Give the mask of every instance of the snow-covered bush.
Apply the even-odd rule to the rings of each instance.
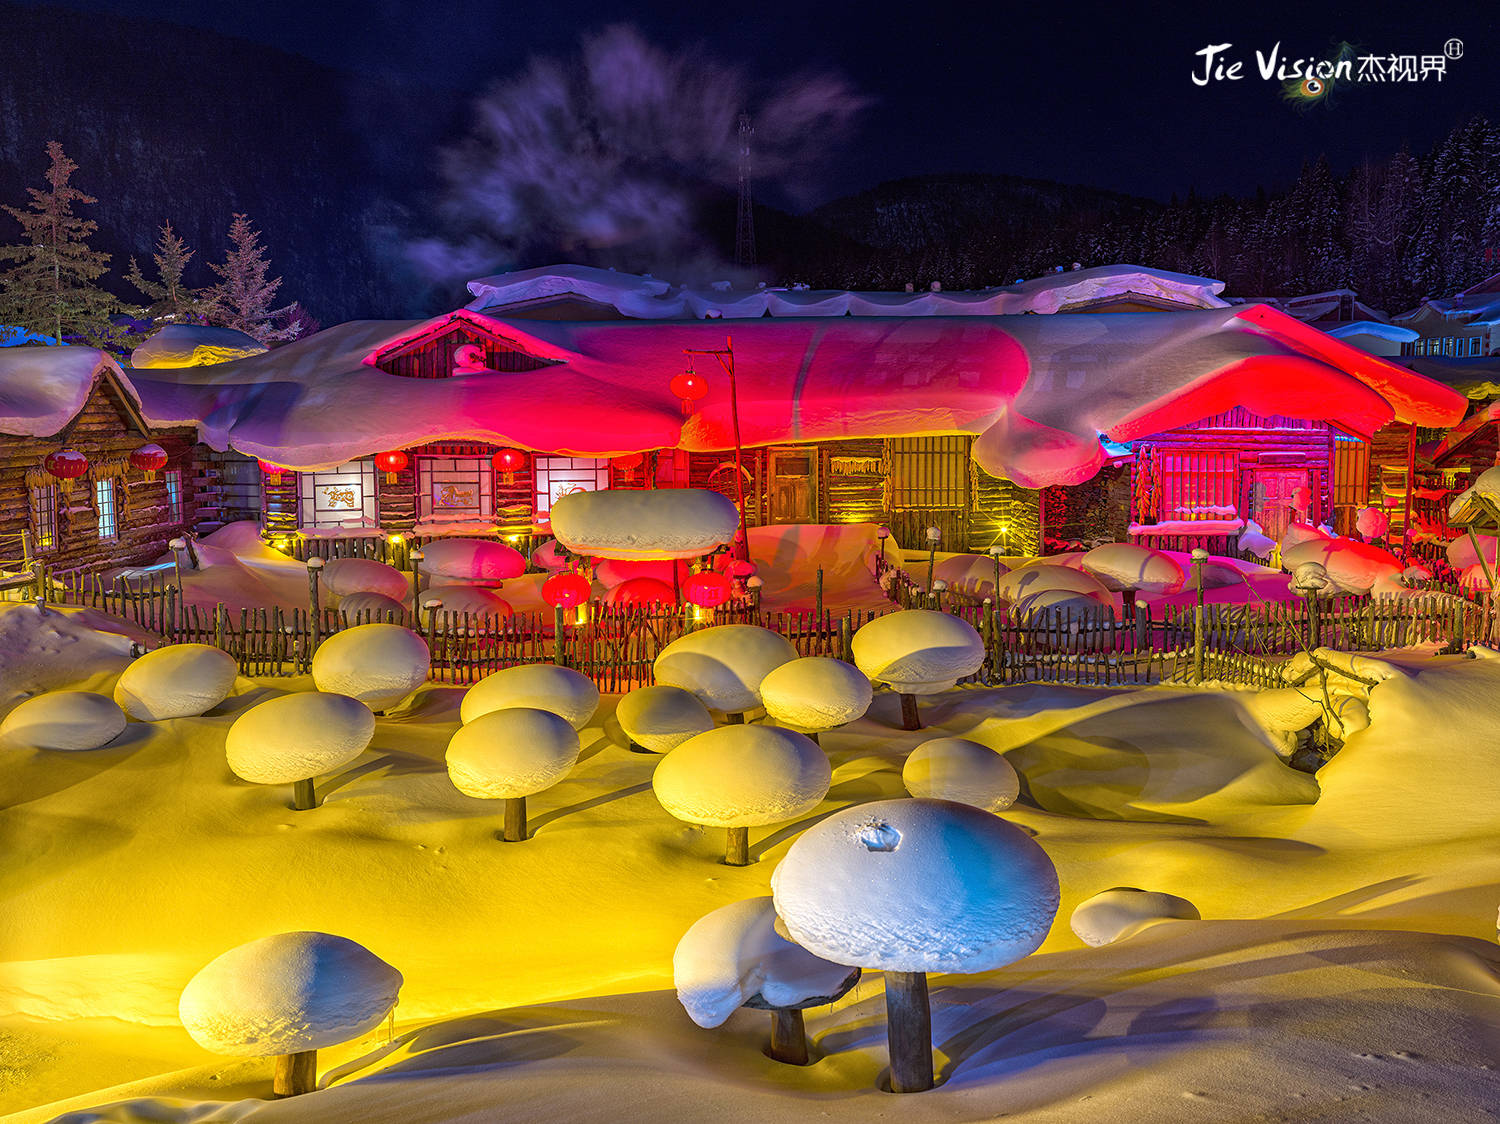
[[[322,570],[320,579],[325,589],[340,599],[340,607],[344,607],[342,599],[355,594],[378,594],[398,602],[405,597],[409,581],[402,572],[384,563],[369,558],[337,558],[326,563]]]
[[[1130,543],[1111,543],[1091,549],[1082,558],[1082,569],[1096,578],[1109,590],[1171,594],[1182,588],[1185,578],[1182,566],[1166,552]]]
[[[231,726],[225,744],[228,767],[241,779],[260,784],[295,784],[294,808],[302,811],[314,806],[313,779],[353,761],[368,747],[376,729],[375,717],[364,703],[345,695],[320,692],[301,692],[270,699],[245,710]]]
[[[114,690],[114,700],[129,717],[145,722],[200,715],[221,703],[229,696],[238,674],[238,667],[234,657],[213,646],[204,644],[174,644],[151,651],[132,662],[121,675]]]
[[[460,728],[449,741],[445,757],[450,779],[459,791],[474,798],[505,800],[504,839],[509,842],[524,841],[527,835],[525,798],[552,787],[574,767],[580,751],[580,741],[574,727],[565,719],[549,711],[517,707],[483,713]]]
[[[691,692],[678,687],[659,684],[635,689],[622,697],[617,705],[615,716],[623,732],[633,744],[654,753],[667,753],[690,738],[714,728],[713,718],[706,706]]]
[[[45,693],[18,704],[0,723],[0,745],[18,748],[65,751],[91,750],[103,747],[120,735],[127,726],[126,715],[119,705],[104,695],[85,691],[66,690]]]
[[[681,636],[661,651],[654,664],[655,682],[679,687],[692,692],[708,707],[731,714],[738,714],[761,705],[760,684],[770,671],[797,657],[796,650],[786,638],[775,632],[753,625],[732,624],[701,629]]]
[[[982,665],[986,654],[981,636],[968,624],[956,616],[931,610],[909,609],[876,617],[859,628],[852,638],[852,652],[855,664],[871,681],[883,683],[901,694],[904,724],[909,729],[920,728],[915,696],[941,692],[954,686],[958,679],[974,674]]]
[[[817,731],[829,730],[855,720],[864,715],[872,700],[873,692],[868,678],[856,667],[841,660],[827,657],[805,657],[789,661],[767,673],[761,684],[762,701],[769,717],[778,722],[812,731],[815,742]]]
[[[732,541],[739,525],[739,511],[733,502],[715,490],[693,488],[635,490],[602,490],[564,495],[553,503],[550,514],[551,528],[558,542],[577,554],[614,559],[659,559],[696,558]]]
[[[678,820],[729,829],[725,861],[732,866],[748,864],[748,827],[787,822],[814,809],[825,797],[831,782],[831,766],[822,750],[804,735],[777,727],[738,725],[717,728],[684,741],[659,761],[652,779],[653,790],[663,807]]]
[[[446,538],[431,542],[422,547],[423,557],[420,569],[430,585],[445,585],[449,581],[466,583],[493,584],[520,576],[526,569],[526,559],[521,553],[507,544],[486,540],[463,538]]]
[[[406,610],[403,602],[380,593],[366,592],[357,592],[339,598],[338,610],[349,620],[356,620],[367,614],[377,621],[389,616],[389,623],[398,623],[406,617]]]
[[[549,711],[563,718],[576,730],[586,726],[598,708],[600,692],[592,680],[575,670],[551,664],[531,664],[503,669],[486,676],[467,690],[460,706],[461,721],[468,723],[484,714],[499,710],[520,707]]]
[[[1092,896],[1075,907],[1070,919],[1070,928],[1087,946],[1098,947],[1128,938],[1162,920],[1199,920],[1200,914],[1196,907],[1186,899],[1162,892],[1150,892],[1128,887],[1117,887]]]
[[[420,616],[424,625],[428,624],[432,612],[426,606],[435,601],[441,603],[437,611],[439,621],[448,620],[456,623],[465,614],[475,618],[507,618],[513,615],[512,605],[502,597],[489,589],[478,586],[454,585],[442,585],[423,590],[420,598],[422,609]]]
[[[312,678],[318,691],[354,696],[375,712],[386,710],[403,700],[426,681],[430,667],[430,653],[422,637],[409,629],[395,624],[374,623],[343,630],[323,641],[315,653],[311,665]]]
[[[981,743],[959,737],[945,737],[926,741],[910,753],[902,769],[903,784],[913,797],[947,800],[965,804],[997,814],[1013,804],[1019,793],[1019,777],[1005,757]]]
[[[277,1056],[275,1094],[283,1096],[312,1091],[315,1079],[315,1050],[355,1039],[380,1025],[395,1004],[403,979],[397,970],[354,941],[322,932],[287,932],[255,940],[228,950],[200,970],[185,987],[179,1001],[180,1021],[197,1044],[214,1053],[237,1056]]]
[[[835,962],[885,971],[893,1091],[919,1091],[932,1086],[930,1022],[925,973],[989,971],[1031,954],[1046,937],[1060,903],[1056,869],[1042,848],[1018,827],[979,809],[947,801],[913,799],[874,802],[841,811],[808,829],[794,843],[771,877],[775,908],[791,938],[815,954]]]

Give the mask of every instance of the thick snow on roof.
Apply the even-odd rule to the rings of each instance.
[[[470,281],[468,287],[475,299],[466,307],[476,311],[492,311],[554,297],[575,296],[614,308],[624,316],[636,319],[673,320],[683,319],[836,316],[911,316],[1002,315],[1055,312],[1062,307],[1130,294],[1166,299],[1206,308],[1226,307],[1219,295],[1225,283],[1213,279],[1125,264],[1121,264],[1049,274],[1009,286],[973,291],[877,292],[767,288],[752,290],[678,288],[657,279],[584,266],[564,265],[506,273]]]
[[[152,335],[132,351],[129,364],[135,368],[170,368],[216,364],[265,352],[268,347],[248,334],[231,328],[188,324],[169,324]]]
[[[101,372],[119,373],[120,369],[102,350],[84,347],[28,347],[0,349],[0,434],[46,437],[60,432],[83,408]]]
[[[1420,338],[1420,334],[1414,330],[1372,320],[1361,320],[1342,324],[1326,329],[1328,335],[1340,340],[1363,335],[1400,343],[1409,342]]]
[[[974,458],[989,473],[1031,487],[1087,480],[1106,459],[1100,437],[1129,441],[1241,405],[1257,413],[1328,419],[1354,433],[1367,435],[1393,419],[1447,425],[1461,417],[1464,400],[1452,391],[1268,308],[1253,308],[1050,316],[758,319],[733,326],[739,422],[744,445],[868,437],[977,433]],[[261,355],[211,367],[131,372],[149,421],[157,425],[197,424],[204,441],[298,469],[325,468],[389,448],[459,438],[597,458],[662,448],[708,451],[734,448],[734,421],[726,379],[716,368],[704,368],[710,392],[687,419],[667,384],[683,368],[685,348],[722,348],[727,326],[701,322],[496,320],[493,331],[554,366],[525,373],[484,372],[451,379],[414,379],[386,374],[372,365],[374,354],[389,342],[431,329],[432,322],[352,322]]]

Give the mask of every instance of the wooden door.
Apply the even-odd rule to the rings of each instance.
[[[818,450],[814,447],[771,448],[767,454],[767,473],[769,520],[771,524],[813,523],[817,522],[817,481]]]
[[[1253,517],[1267,536],[1279,541],[1295,516],[1293,495],[1295,490],[1311,485],[1308,467],[1291,467],[1269,468],[1261,467],[1254,471],[1252,489]]]

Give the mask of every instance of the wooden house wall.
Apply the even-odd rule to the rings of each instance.
[[[973,471],[972,503],[968,534],[968,551],[982,554],[998,544],[1008,555],[1039,554],[1041,547],[1041,491],[1024,488],[1011,481],[995,477],[974,466]]]
[[[514,372],[535,371],[552,364],[527,354],[514,346],[498,340],[461,322],[456,322],[446,330],[429,338],[419,340],[380,357],[376,366],[390,374],[418,378],[452,378],[456,352],[462,345],[475,344],[484,349],[488,366],[495,371]]]
[[[57,541],[54,548],[36,553],[54,571],[136,564],[152,560],[166,551],[166,542],[194,526],[197,469],[191,430],[171,430],[144,434],[136,429],[116,389],[100,380],[75,420],[53,437],[0,436],[0,536],[18,536],[23,530],[34,535],[30,506],[31,484],[57,484]],[[61,483],[45,473],[42,462],[51,452],[73,447],[89,459],[90,470],[65,492]],[[116,479],[116,538],[100,540],[94,498],[95,480],[111,476]],[[147,482],[142,471],[128,466],[129,453],[147,443],[159,444],[168,454],[168,465]],[[172,518],[166,487],[165,469],[181,471],[182,518]]]
[[[819,520],[825,523],[884,523],[888,520],[890,460],[888,442],[880,437],[821,443],[820,450]]]

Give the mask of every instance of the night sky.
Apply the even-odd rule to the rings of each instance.
[[[996,172],[1081,183],[1164,199],[1174,193],[1242,193],[1285,185],[1304,160],[1324,151],[1341,172],[1368,155],[1381,158],[1405,141],[1420,152],[1470,113],[1500,116],[1500,22],[1495,4],[1391,4],[1332,5],[1108,3],[835,3],[696,5],[652,0],[626,5],[586,0],[447,0],[419,4],[382,0],[265,0],[239,5],[171,0],[74,0],[70,5],[205,27],[308,56],[321,63],[369,74],[391,74],[477,93],[489,80],[515,72],[534,53],[568,55],[583,33],[624,20],[667,48],[694,47],[769,81],[804,70],[837,69],[874,102],[823,178],[822,195],[834,196],[902,175],[949,172]],[[1253,54],[1280,42],[1286,56],[1326,55],[1338,41],[1350,41],[1361,54],[1437,54],[1455,37],[1466,47],[1441,82],[1359,84],[1302,113],[1282,102],[1279,83],[1259,80]],[[1199,87],[1190,82],[1198,49],[1224,41],[1245,61],[1246,80]]]

